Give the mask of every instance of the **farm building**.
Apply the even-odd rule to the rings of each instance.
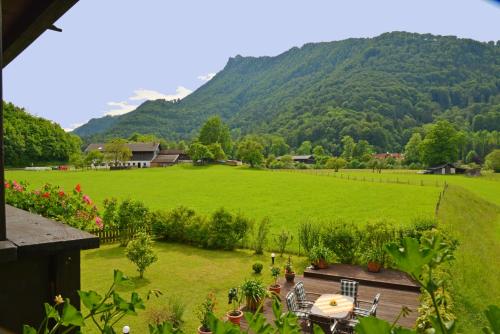
[[[297,156],[292,156],[292,158],[293,162],[298,163],[313,164],[315,163],[315,159],[313,155],[295,155]],[[277,160],[281,160],[282,157],[279,157],[275,159]]]
[[[226,165],[233,166],[240,166],[242,165],[242,161],[238,160],[226,160],[225,163]]]
[[[439,174],[443,175],[448,174],[463,174],[468,170],[465,168],[458,167],[451,163],[448,163],[441,165],[427,168],[424,172],[424,174]]]

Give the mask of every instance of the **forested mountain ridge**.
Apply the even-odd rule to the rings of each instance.
[[[356,139],[366,139],[379,150],[400,151],[416,128],[442,118],[450,120],[460,128],[470,130],[500,130],[500,43],[487,43],[447,36],[394,32],[371,38],[354,38],[341,41],[307,44],[299,48],[295,47],[275,57],[231,57],[226,66],[211,80],[183,100],[172,102],[161,100],[145,102],[134,111],[119,117],[107,118],[105,126],[97,119],[75,130],[76,134],[95,137],[86,140],[116,136],[127,137],[134,132],[151,133],[172,140],[192,138],[202,123],[211,115],[220,115],[229,125],[234,137],[250,133],[272,133],[282,135],[293,148],[306,139],[321,145],[334,152],[343,136],[349,135]]]

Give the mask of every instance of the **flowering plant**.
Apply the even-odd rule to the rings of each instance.
[[[4,182],[5,190],[6,203],[14,206],[18,208],[32,212],[48,218],[60,221],[77,228],[87,230],[94,229],[96,226],[101,229],[103,228],[103,222],[98,214],[98,210],[89,196],[82,193],[81,187],[79,184],[70,192],[66,192],[59,187],[46,184],[37,190],[29,191],[26,183],[13,180]]]

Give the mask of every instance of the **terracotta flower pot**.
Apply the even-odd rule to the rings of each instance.
[[[210,331],[204,331],[202,328],[202,326],[199,326],[198,329],[198,334],[212,334],[212,332]]]
[[[233,323],[234,324],[239,326],[240,324],[241,319],[243,316],[244,315],[243,312],[238,310],[239,314],[237,315],[233,315],[233,311],[228,312],[226,315],[229,321]]]
[[[324,269],[328,268],[328,263],[327,261],[323,259],[319,259],[315,264],[315,268],[316,267],[319,269]]]
[[[369,272],[377,273],[380,272],[381,268],[381,264],[377,262],[368,261],[367,268]]]
[[[254,299],[250,297],[246,297],[246,307],[248,311],[255,312],[260,304],[261,303],[260,299],[258,300],[254,300]]]
[[[281,285],[277,284],[278,285],[271,285],[269,288],[270,291],[274,292],[279,295],[281,290]]]
[[[289,283],[294,283],[295,273],[293,272],[289,272],[291,273],[285,273],[286,282]]]

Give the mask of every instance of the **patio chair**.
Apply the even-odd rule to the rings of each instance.
[[[307,299],[307,295],[314,295],[318,297],[322,294],[311,292],[306,292],[304,286],[303,282],[299,281],[294,287],[293,290],[295,293],[297,300],[298,304],[303,307],[307,309],[311,309],[314,303],[314,302]]]
[[[379,302],[380,297],[381,293],[379,293],[374,297],[373,302],[364,301],[362,300],[358,300],[358,305],[361,304],[371,304],[371,307],[368,309],[360,308],[359,306],[354,308],[354,314],[359,317],[376,316],[376,313]]]
[[[286,303],[289,311],[295,314],[299,319],[304,320],[307,322],[307,323],[309,327],[309,314],[310,308],[306,308],[300,305],[298,302],[294,291],[293,290],[288,292],[285,298],[286,298]]]
[[[323,331],[326,334],[336,334],[340,333],[337,329],[338,323],[335,319],[319,317],[311,317],[310,319],[311,325],[311,329],[313,332],[313,326],[316,325],[320,327]]]
[[[354,304],[357,308],[358,307],[357,298],[358,292],[359,282],[351,280],[343,279],[341,279],[340,282],[341,287],[340,294],[344,295],[345,296],[352,297],[354,300]]]

